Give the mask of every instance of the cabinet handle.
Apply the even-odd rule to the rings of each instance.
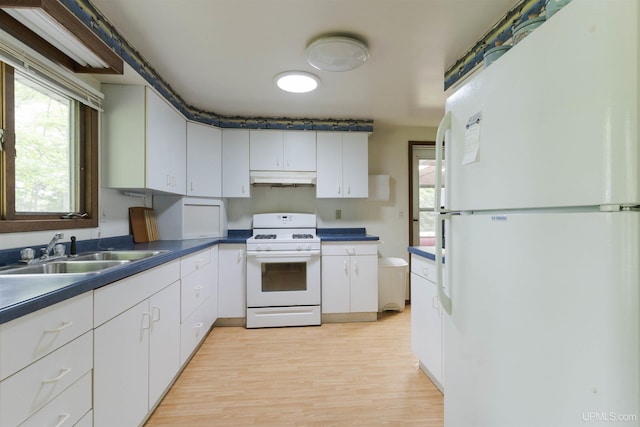
[[[60,414],[58,418],[58,422],[56,423],[54,427],[60,427],[70,418],[70,414],[68,413],[62,413],[64,414]]]
[[[338,185],[337,190],[337,194],[341,194],[341,187],[342,186]]]
[[[195,324],[194,327],[196,329],[200,329],[205,325],[201,322],[199,322]]]
[[[425,268],[422,269],[423,275],[424,277],[429,278],[429,270]]]
[[[190,183],[190,190],[193,191],[194,189],[194,185],[192,180]]]
[[[349,275],[348,274],[348,265],[346,259],[344,262],[344,270],[345,274]]]
[[[171,186],[171,176],[172,175],[168,174],[166,176],[166,184],[167,186]]]
[[[157,322],[161,320],[161,311],[160,307],[156,306],[153,306],[152,309],[152,313],[151,318],[153,323]],[[155,317],[155,313],[157,313],[157,318]]]
[[[194,263],[195,264],[195,268],[196,270],[200,268],[200,264],[201,260],[200,259],[196,259]]]
[[[195,289],[196,293],[196,297],[199,297],[200,296],[200,292],[203,288],[202,284],[201,286],[197,286]]]
[[[245,186],[243,183],[241,191],[243,195],[245,192]]]
[[[357,260],[354,259],[353,261],[354,269],[355,274],[357,275],[359,274],[358,263],[357,265]]]
[[[59,375],[53,378],[48,379],[44,379],[41,383],[46,384],[54,383],[60,380],[69,373],[73,369],[69,368],[62,368]]]
[[[241,248],[239,251],[238,249],[237,262],[239,263],[241,262],[243,258],[243,253]]]
[[[350,185],[348,185],[347,188],[347,194],[350,194]]]
[[[152,319],[151,313],[145,312],[144,314],[143,312],[142,322],[143,320],[142,328],[143,332],[145,330],[150,330],[151,326],[151,317]],[[145,319],[147,320],[145,324]]]
[[[65,321],[57,328],[51,329],[47,329],[43,332],[48,333],[58,333],[65,329],[73,324],[73,322],[71,321]]]

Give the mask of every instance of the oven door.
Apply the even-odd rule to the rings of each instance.
[[[320,305],[321,298],[320,287],[320,251],[272,251],[270,252],[247,252],[247,307],[274,307],[312,305]]]

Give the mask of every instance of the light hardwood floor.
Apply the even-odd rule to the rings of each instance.
[[[147,423],[146,427],[167,426],[404,426],[439,427],[443,425],[443,396],[417,366],[417,360],[411,351],[410,336],[410,305],[402,313],[388,312],[380,313],[378,322],[324,324],[320,326],[284,328],[248,329],[237,327],[218,327],[213,330]]]

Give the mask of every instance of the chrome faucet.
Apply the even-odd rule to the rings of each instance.
[[[64,237],[64,233],[56,233],[51,240],[47,246],[47,247],[42,249],[42,253],[40,259],[43,260],[49,258],[51,252],[58,241]]]

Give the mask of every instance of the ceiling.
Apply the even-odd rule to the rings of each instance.
[[[398,126],[436,126],[444,111],[444,71],[459,58],[516,4],[515,0],[90,0],[118,31],[147,61],[170,86],[191,106],[220,115],[328,119],[374,119],[374,126],[384,124]],[[306,45],[320,34],[337,33],[355,33],[368,43],[370,54],[369,60],[359,68],[346,72],[324,72],[315,69],[305,61]],[[321,80],[320,89],[306,95],[281,92],[273,82],[274,75],[287,70],[300,70],[315,73]],[[129,68],[124,76],[97,76],[101,81],[133,83],[142,81]]]

